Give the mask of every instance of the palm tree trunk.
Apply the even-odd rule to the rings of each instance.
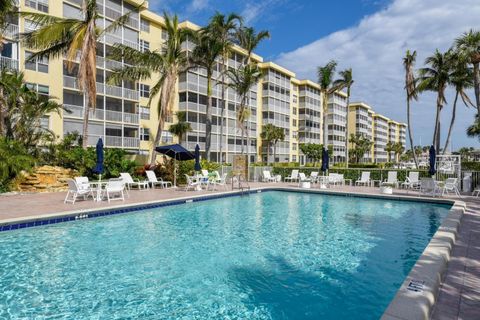
[[[245,130],[243,124],[241,126],[241,137],[242,135],[241,144],[241,153],[243,156],[244,152],[244,144]]]
[[[437,106],[436,111],[435,124],[432,142],[432,145],[436,148],[436,152],[438,152],[438,146],[437,148],[438,142],[438,134],[440,118],[441,104],[439,104],[439,99],[441,98],[437,98]]]
[[[270,150],[270,141],[267,141],[267,162],[266,160],[267,166],[269,162]]]
[[[160,117],[158,122],[157,131],[155,137],[154,142],[152,146],[150,161],[149,162],[151,167],[155,166],[157,153],[155,149],[156,147],[160,145],[160,143],[163,131],[164,123],[164,119],[161,117]]]
[[[347,98],[347,104],[346,121],[346,149],[345,153],[346,157],[346,167],[348,170],[349,158],[349,151],[348,134],[349,116],[348,117],[349,109],[349,101],[350,95],[348,95]]]
[[[88,145],[88,131],[89,111],[89,99],[88,92],[89,91],[85,90],[84,99],[85,102],[83,123],[82,134],[83,139],[82,140],[82,147],[83,149],[87,149]]]
[[[5,124],[5,116],[7,109],[7,103],[6,99],[4,99],[3,89],[1,87],[0,89],[0,137],[3,137],[5,134],[5,128],[4,130]]]
[[[414,150],[413,139],[411,124],[410,102],[410,100],[407,96],[407,123],[409,136],[410,148],[412,152],[415,165],[416,169],[418,169],[418,161]]]
[[[476,101],[477,111],[478,114],[480,114],[480,71],[479,62],[475,62],[474,64],[473,62],[474,81],[474,89]]]
[[[452,112],[452,116],[449,128],[448,133],[446,140],[445,145],[443,152],[443,154],[446,154],[450,141],[451,134],[453,126],[455,121],[456,111],[456,106],[459,94],[459,93],[457,90],[456,92],[453,107]]]
[[[223,153],[222,155],[223,149],[224,129],[224,123],[225,119],[224,116],[226,100],[225,97],[225,73],[223,69],[222,71],[222,75],[221,79],[222,83],[221,91],[222,89],[221,96],[222,105],[221,108],[221,120],[220,141],[219,145],[220,159],[220,163],[223,163]],[[222,69],[226,68],[225,67],[225,55],[223,55],[222,58]]]
[[[207,72],[207,96],[206,117],[206,131],[205,152],[207,161],[211,160],[210,150],[211,146],[211,141],[212,119],[212,113],[211,109],[212,101],[212,90],[211,86],[212,78],[212,73],[209,69]]]
[[[327,148],[328,140],[328,136],[327,132],[328,132],[327,118],[328,100],[328,96],[326,92],[323,92],[323,98],[322,102],[323,106],[323,145],[324,148]]]
[[[274,142],[273,147],[274,145],[274,156],[273,163],[277,162],[276,161],[276,146],[277,142]]]

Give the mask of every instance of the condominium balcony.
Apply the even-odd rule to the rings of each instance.
[[[0,56],[0,68],[8,70],[18,70],[19,68],[19,62],[18,60],[7,57]]]
[[[139,46],[138,42],[134,42],[126,39],[123,39],[114,35],[109,34],[105,34],[105,43],[112,45],[118,44],[122,44],[126,46],[130,47],[134,49],[139,50]]]
[[[125,123],[139,125],[139,115],[140,114],[100,109],[94,109],[96,110],[90,110],[89,115],[89,119],[96,120],[117,122],[121,122]],[[84,106],[69,105],[67,104],[63,106],[72,113],[65,112],[64,115],[65,117],[84,118]]]
[[[12,39],[16,39],[18,37],[19,31],[19,26],[17,25],[11,24],[7,24],[6,28],[3,31],[3,36],[6,38]]]
[[[102,83],[97,82],[96,87],[97,93],[109,95],[114,97],[118,97],[131,100],[138,101],[139,99],[139,94],[137,90],[135,90],[114,86],[109,85]],[[63,86],[67,88],[79,89],[78,82],[77,78],[69,76],[63,76]]]
[[[105,147],[129,148],[139,148],[140,144],[140,139],[135,137],[110,136],[108,135],[103,136],[97,135],[88,135],[88,145],[95,146],[99,138],[102,138]]]

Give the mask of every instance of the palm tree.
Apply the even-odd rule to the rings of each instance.
[[[208,28],[202,28],[192,39],[196,45],[193,51],[191,57],[192,64],[200,67],[206,70],[207,76],[207,95],[206,116],[205,149],[205,153],[207,161],[211,160],[210,152],[211,144],[212,118],[212,112],[211,108],[212,104],[212,81],[213,73],[217,65],[217,60],[222,54],[224,50],[223,43],[213,34],[209,32]]]
[[[247,153],[248,155],[249,141],[249,134],[248,129],[245,124],[250,115],[249,104],[252,86],[255,86],[262,77],[262,73],[256,64],[248,64],[236,69],[230,69],[226,72],[231,82],[228,86],[236,91],[240,98],[240,103],[239,108],[237,111],[237,122],[242,132],[242,140],[241,153],[244,154],[244,142],[245,132],[247,132],[246,136],[247,144]]]
[[[190,123],[186,122],[186,115],[187,115],[185,111],[178,111],[176,114],[178,121],[177,123],[170,125],[169,132],[178,137],[180,144],[183,140],[184,135],[189,132],[192,130]]]
[[[345,137],[346,141],[346,168],[348,168],[349,159],[348,140],[348,134],[349,118],[348,116],[349,102],[351,94],[351,86],[352,86],[354,82],[353,78],[352,69],[350,68],[339,72],[340,78],[334,81],[333,86],[338,88],[337,89],[337,90],[341,90],[345,88],[347,89],[347,109]]]
[[[78,57],[79,63],[77,76],[79,89],[84,93],[86,105],[84,109],[83,132],[83,147],[86,148],[88,144],[88,122],[90,107],[95,111],[96,101],[96,47],[97,43],[102,36],[108,32],[112,32],[116,30],[127,22],[132,12],[137,12],[140,7],[122,16],[113,22],[106,28],[102,29],[97,26],[97,22],[103,19],[98,9],[96,0],[84,0],[81,11],[83,19],[69,18],[63,18],[40,13],[27,12],[23,12],[22,16],[31,20],[40,27],[36,30],[22,34],[22,41],[27,47],[38,51],[32,55],[29,60],[46,57],[51,58],[61,58],[64,54],[68,60],[68,65],[69,71],[73,70],[74,65],[73,61]]]
[[[475,116],[475,120],[473,124],[467,128],[467,136],[472,137],[480,137],[480,114],[476,114]]]
[[[237,36],[238,41],[239,45],[247,51],[247,63],[250,64],[251,62],[251,56],[253,52],[263,40],[270,38],[270,33],[265,30],[256,33],[254,27],[247,27],[243,26],[238,29]]]
[[[468,59],[469,63],[473,64],[473,77],[475,97],[476,101],[477,113],[480,113],[480,48],[480,31],[478,31],[471,29],[460,37],[455,40],[455,46],[459,53]]]
[[[397,162],[399,160],[399,156],[405,151],[405,149],[402,144],[403,143],[397,142],[393,144],[393,150],[395,157],[394,162]]]
[[[283,128],[274,126],[273,124],[267,124],[262,126],[262,131],[260,135],[260,136],[267,144],[267,164],[268,164],[270,153],[270,146],[272,145],[274,148],[274,161],[272,162],[276,162],[276,146],[279,141],[283,141],[285,138],[285,133]]]
[[[405,88],[407,96],[407,123],[409,136],[410,148],[412,152],[414,162],[417,169],[418,169],[418,162],[417,157],[414,151],[413,140],[412,127],[411,123],[410,100],[418,100],[418,94],[416,88],[416,81],[414,73],[414,66],[416,59],[417,52],[414,50],[412,54],[408,49],[405,56],[403,59],[403,63],[405,71]]]
[[[242,18],[236,14],[232,13],[227,16],[218,12],[216,12],[214,16],[212,16],[207,27],[208,31],[218,39],[222,46],[221,63],[222,72],[221,73],[221,118],[220,141],[219,146],[220,162],[223,162],[223,148],[225,116],[224,118],[226,103],[225,95],[226,87],[225,78],[226,62],[232,51],[233,42],[235,37],[235,32],[237,29],[237,25],[242,22]]]
[[[451,83],[455,89],[455,96],[452,111],[452,115],[450,124],[444,148],[443,149],[443,153],[444,155],[447,151],[450,141],[453,126],[455,121],[456,111],[456,107],[459,95],[466,107],[472,106],[475,107],[465,91],[473,86],[473,73],[471,69],[467,65],[466,61],[460,57],[458,57],[455,60],[451,77]]]
[[[418,89],[420,92],[427,91],[437,92],[435,125],[432,143],[435,147],[438,151],[440,147],[440,114],[444,104],[446,104],[445,91],[451,80],[451,76],[452,64],[454,56],[451,50],[449,50],[443,54],[437,49],[433,55],[426,58],[425,63],[426,67],[420,69],[419,73],[420,73]]]
[[[151,90],[148,104],[150,106],[155,97],[159,97],[157,104],[158,116],[158,123],[157,130],[151,152],[150,165],[154,166],[156,162],[156,158],[157,154],[154,148],[160,144],[162,134],[165,124],[165,120],[171,115],[176,95],[176,84],[180,74],[187,71],[189,67],[187,52],[182,48],[182,44],[186,41],[191,32],[186,29],[180,28],[177,15],[171,17],[164,12],[165,28],[168,36],[166,41],[160,51],[148,51],[142,52],[123,45],[117,45],[112,55],[115,58],[123,58],[131,62],[131,65],[119,70],[115,70],[115,73],[110,77],[109,81],[116,82],[124,79],[137,80],[154,79],[154,84]]]
[[[328,97],[338,89],[332,85],[336,67],[338,62],[331,60],[325,66],[319,67],[317,72],[318,76],[318,82],[320,86],[321,90],[322,100],[323,122],[323,144],[326,148],[328,144],[327,132],[328,132],[327,118],[328,108]]]
[[[392,157],[391,158],[391,153],[394,152],[394,143],[392,142],[387,142],[387,143],[384,149],[388,154],[388,161],[390,161]]]

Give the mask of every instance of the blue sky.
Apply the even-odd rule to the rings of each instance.
[[[314,1],[284,0],[149,0],[150,9],[160,13],[164,10],[178,14],[182,20],[189,20],[203,26],[216,10],[224,13],[235,12],[242,15],[248,23],[259,30],[268,29],[273,37],[265,42],[255,51],[264,57],[265,62],[271,60],[294,71],[298,78],[316,79],[316,67],[334,59],[338,61],[340,69],[352,67],[355,81],[352,91],[352,101],[361,100],[369,104],[378,112],[399,121],[406,121],[402,58],[407,49],[418,50],[417,67],[422,67],[424,59],[436,49],[447,50],[457,36],[471,28],[480,29],[480,5],[477,0],[320,0]],[[413,106],[414,144],[429,145],[433,130],[435,106],[435,95],[426,92]],[[465,130],[472,121],[474,112],[460,105],[452,141],[454,150],[462,146],[480,147],[478,140],[466,137]],[[445,138],[454,94],[450,91],[446,94],[449,104],[445,106],[442,115],[442,144]]]

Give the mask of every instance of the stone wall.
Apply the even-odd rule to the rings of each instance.
[[[66,180],[77,175],[76,171],[71,169],[66,169],[61,167],[47,166],[35,167],[31,173],[26,173],[18,179],[15,189],[21,192],[53,192],[66,191],[68,188]]]

